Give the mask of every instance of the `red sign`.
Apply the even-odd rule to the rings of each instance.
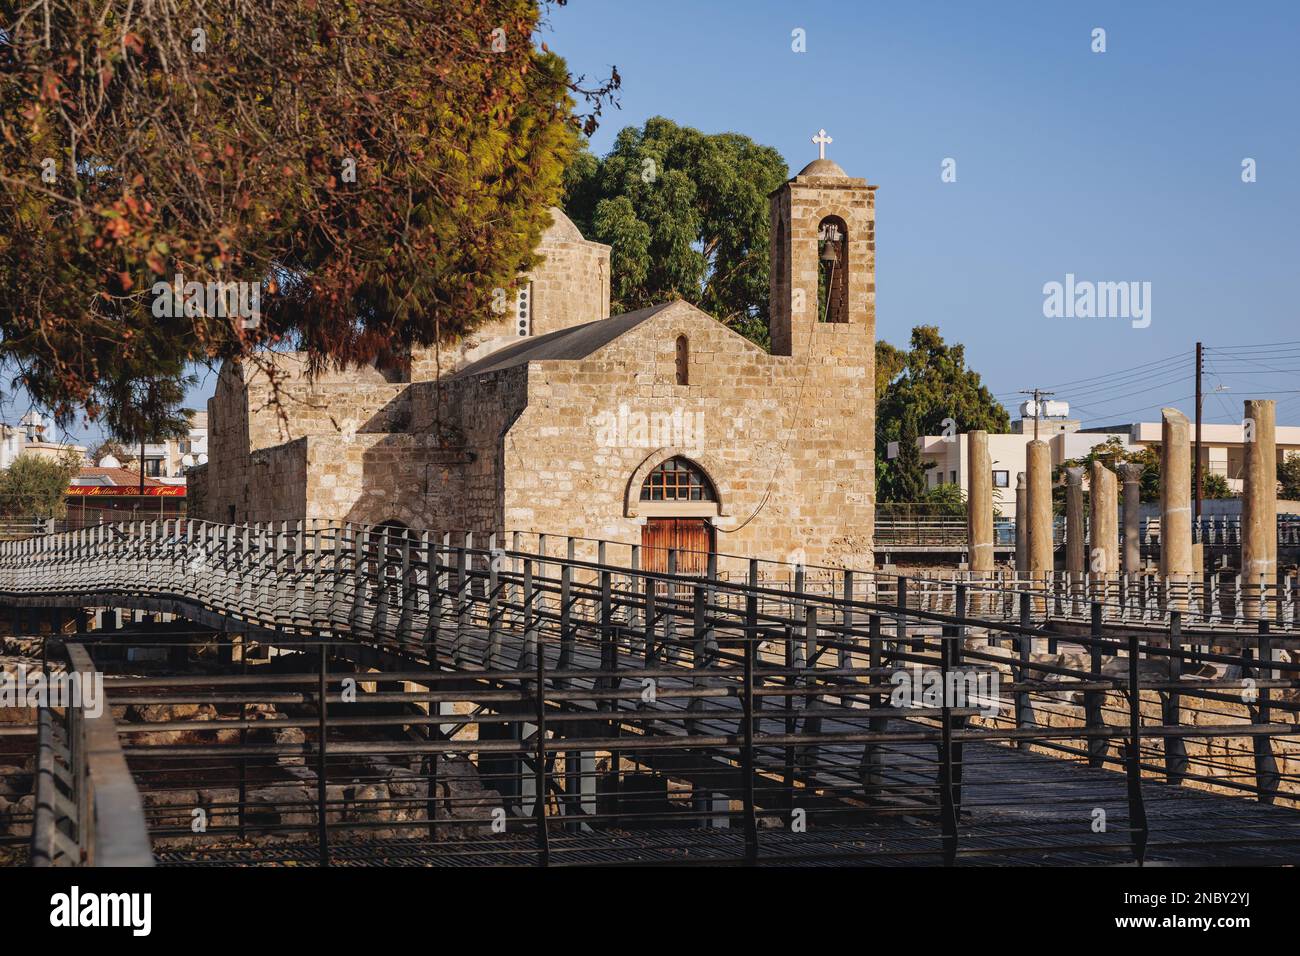
[[[186,487],[182,485],[147,486],[142,489],[138,486],[79,486],[75,485],[69,487],[67,493],[70,496],[101,497],[115,497],[138,496],[142,494],[147,497],[184,497],[186,493]]]

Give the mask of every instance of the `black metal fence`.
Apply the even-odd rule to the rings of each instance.
[[[1063,626],[1046,592],[988,590],[950,581],[928,601],[907,577],[870,593],[851,575],[819,590],[799,570],[787,581],[765,580],[757,560],[737,580],[658,573],[565,551],[473,547],[462,538],[337,527],[309,546],[289,531],[223,556],[222,542],[256,542],[248,530],[131,537],[115,550],[148,570],[148,587],[113,558],[94,580],[49,569],[63,588],[93,589],[101,602],[175,608],[188,572],[201,572],[207,584],[187,592],[226,632],[153,645],[139,636],[91,631],[91,649],[126,720],[119,726],[160,862],[415,862],[445,864],[1109,862],[1128,860],[1295,862],[1300,856],[1296,633],[1269,626],[1191,627],[1176,608],[1144,622],[1112,621],[1102,600],[1084,604],[1092,625]],[[205,558],[174,581],[176,561],[198,548]],[[1,555],[0,581],[14,579]]]
[[[756,559],[696,576],[651,571],[609,558],[615,544],[516,538],[504,549],[492,539],[345,526],[236,528],[172,522],[85,531],[0,546],[0,600],[37,607],[133,606],[183,615],[208,627],[182,641],[91,628],[84,643],[123,717],[117,728],[162,863],[226,860],[559,864],[614,862],[1095,862],[1129,859],[1294,861],[1300,853],[1296,633],[1269,621],[1194,625],[1165,597],[1146,618],[1116,618],[1108,599],[841,572],[819,579],[801,565],[782,578]],[[1060,614],[1068,601],[1081,601],[1082,616]]]

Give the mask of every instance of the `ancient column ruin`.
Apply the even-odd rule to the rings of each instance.
[[[967,434],[968,464],[968,528],[969,570],[977,574],[985,574],[994,571],[992,474],[987,431],[977,430]]]
[[[1028,494],[1028,528],[1029,575],[1036,580],[1046,580],[1053,569],[1053,534],[1050,449],[1046,442],[1035,440],[1026,445],[1026,463]]]
[[[1118,533],[1117,484],[1115,474],[1099,460],[1094,460],[1091,465],[1090,486],[1091,521],[1091,537],[1089,559],[1090,571],[1104,580],[1118,572]]]
[[[1083,480],[1083,467],[1071,467],[1066,469],[1066,568],[1069,573],[1070,584],[1072,589],[1082,582],[1086,566],[1086,557],[1082,478]]]
[[[1026,476],[1024,472],[1017,472],[1017,481],[1015,529],[1016,534],[1015,549],[1015,564],[1017,575],[1021,577],[1027,574],[1029,565],[1028,548],[1028,495],[1026,485]]]
[[[1184,414],[1173,408],[1163,408],[1162,412],[1160,568],[1170,606],[1176,609],[1185,606],[1179,595],[1186,593],[1187,583],[1194,572],[1191,527],[1191,489],[1190,422]]]
[[[1144,470],[1142,465],[1134,463],[1125,463],[1120,466],[1120,472],[1123,482],[1123,509],[1124,513],[1123,558],[1122,570],[1132,578],[1137,576],[1141,569],[1140,534],[1140,523],[1141,493],[1140,480]]]
[[[1241,527],[1241,569],[1243,593],[1243,613],[1246,620],[1259,620],[1269,617],[1269,606],[1265,589],[1275,581],[1277,566],[1277,455],[1275,421],[1275,402],[1271,400],[1248,400],[1244,402],[1243,437],[1244,476]]]

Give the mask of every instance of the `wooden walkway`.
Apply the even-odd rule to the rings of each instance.
[[[549,862],[582,862],[612,851],[623,862],[675,862],[680,842],[697,858],[728,859],[739,842],[752,859],[797,862],[1125,863],[1135,856],[1171,863],[1300,862],[1300,782],[1291,766],[1272,757],[1273,742],[1296,734],[1295,702],[1278,694],[1300,685],[1298,668],[1273,654],[1294,637],[1203,618],[1200,630],[1183,635],[1181,613],[1169,606],[1133,620],[1129,604],[1110,622],[1105,602],[1091,603],[1092,634],[1046,631],[1055,604],[1025,592],[988,593],[959,584],[917,592],[898,579],[890,603],[881,601],[883,577],[862,596],[852,572],[826,593],[807,591],[799,574],[785,587],[761,585],[756,561],[746,582],[672,575],[569,557],[450,545],[450,536],[390,539],[388,530],[336,528],[310,535],[281,528],[233,528],[198,522],[162,522],[0,544],[0,601],[29,606],[154,608],[286,649],[325,641],[330,652],[383,674],[425,669],[429,687],[452,675],[459,698],[505,719],[515,737],[492,745],[431,741],[409,752],[493,752],[514,769],[519,802],[529,778],[569,802],[586,800],[560,772],[548,778],[547,760],[574,752],[606,755],[620,779],[643,768],[693,788],[697,825],[660,841],[652,824],[621,832],[633,811],[616,810],[615,823],[557,835]],[[1223,738],[1257,740],[1254,784],[1264,801],[1161,783],[1160,747],[1172,735],[1206,735],[1206,729],[1137,715],[1132,726],[1110,726],[1092,712],[1066,731],[1037,726],[1013,700],[1080,694],[1175,695],[1185,701],[1241,694],[1242,679],[1188,682],[1179,668],[1193,657],[1231,664],[1263,690]],[[913,665],[942,677],[998,668],[1007,681],[1007,731],[967,723],[976,711],[957,702],[923,709],[888,707],[890,677]],[[1014,733],[1042,748],[1073,732],[1139,748],[1142,762],[1100,768],[1007,745]],[[1059,639],[1093,655],[1091,665],[1054,667],[1055,684],[1036,683],[1029,645]],[[1020,644],[1013,658],[968,650],[965,636],[978,630]],[[486,850],[484,859],[512,859],[514,832]],[[399,841],[417,858],[419,841]],[[534,735],[543,714],[548,736]],[[474,860],[472,846],[454,852]]]

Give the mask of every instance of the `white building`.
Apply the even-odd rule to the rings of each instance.
[[[145,476],[165,484],[186,485],[185,470],[194,465],[207,463],[208,457],[207,411],[185,410],[191,425],[185,437],[170,439],[164,442],[144,444],[143,451]],[[124,449],[134,457],[139,454],[139,447]]]
[[[1083,457],[1099,445],[1116,438],[1128,452],[1160,447],[1162,427],[1161,422],[1140,422],[1101,428],[1080,429],[1078,420],[1068,419],[1064,403],[1043,403],[1061,408],[1065,414],[1039,419],[1039,437],[1048,444],[1053,468]],[[1016,475],[1025,470],[1026,446],[1034,437],[1034,420],[1021,419],[1014,422],[1010,434],[989,434],[989,451],[992,464],[995,507],[1002,515],[1013,516],[1016,502]],[[1242,425],[1203,424],[1201,428],[1201,461],[1203,473],[1223,475],[1234,494],[1242,490],[1244,430]],[[919,440],[923,464],[927,465],[927,487],[933,488],[943,484],[957,484],[965,495],[969,487],[967,437],[965,433],[948,436],[925,436]],[[1279,460],[1288,455],[1300,455],[1300,426],[1279,426],[1275,429]],[[888,458],[896,458],[896,448],[891,445]],[[1032,403],[1026,403],[1025,408],[1032,414]]]
[[[25,454],[57,459],[70,453],[84,460],[87,449],[79,444],[47,440],[46,434],[48,426],[39,412],[29,411],[20,421],[18,426],[0,425],[0,469],[8,468],[19,456]]]

